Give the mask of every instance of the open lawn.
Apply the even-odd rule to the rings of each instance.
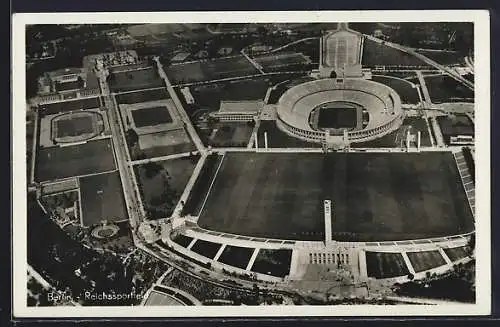
[[[413,56],[406,53],[390,47],[384,44],[379,43],[365,38],[363,48],[362,65],[367,67],[384,66],[428,66],[425,62]]]
[[[208,258],[213,259],[217,253],[221,246],[221,244],[198,239],[191,248],[191,252],[192,251],[201,255]]]
[[[115,170],[115,164],[113,151],[110,139],[100,139],[102,140],[90,141],[83,144],[61,147],[40,148],[37,152],[36,171],[36,181],[45,181],[108,171]]]
[[[93,175],[80,178],[80,187],[82,203],[82,220],[84,226],[89,226],[100,223],[103,219],[111,222],[115,222],[127,220],[128,218],[126,207],[123,194],[119,172],[117,171],[112,173]]]
[[[279,277],[283,277],[289,274],[291,261],[292,250],[288,249],[268,250],[270,249],[260,249],[255,261],[251,269],[252,271],[260,273],[274,276]]]
[[[417,50],[417,52],[438,63],[442,65],[465,65],[465,60],[464,55],[457,52],[451,51],[447,51]]]
[[[109,80],[109,85],[110,89],[114,92],[120,92],[151,88],[159,87],[164,86],[164,82],[158,73],[155,67],[149,67],[149,68],[111,73]]]
[[[182,193],[189,179],[192,174],[197,160],[192,161],[187,158],[177,159],[160,162],[149,163],[137,166],[135,170],[146,210],[149,212],[152,218],[161,218],[170,216]]]
[[[407,252],[408,257],[416,273],[420,272],[438,267],[446,264],[446,262],[437,249],[436,251],[429,251],[411,252]]]
[[[346,234],[352,239],[361,241],[413,239],[444,236],[467,232],[473,229],[472,216],[459,180],[455,162],[451,153],[420,153],[416,154],[396,153],[334,153],[330,154],[268,153],[227,153],[221,165],[198,221],[200,228],[257,237],[308,240],[321,240],[324,236],[323,199],[331,199],[333,208],[332,230],[334,239],[342,240]]]
[[[162,100],[170,98],[169,94],[165,88],[156,88],[152,89],[142,90],[139,91],[123,93],[115,95],[116,100],[118,104],[133,104],[137,103],[153,101]]]
[[[218,261],[238,268],[245,269],[251,257],[254,250],[253,248],[242,247],[227,245],[224,249],[221,255],[218,260]]]
[[[409,129],[411,134],[416,135],[419,130],[421,133],[421,146],[430,146],[431,144],[429,133],[429,130],[425,121],[424,118],[418,117],[406,117],[403,122],[403,125],[399,129],[377,139],[371,141],[365,142],[355,143],[351,144],[351,147],[360,148],[380,148],[401,147],[405,147],[406,138],[406,134]],[[411,146],[415,146],[413,142]]]
[[[252,75],[258,74],[259,72],[243,55],[232,57],[215,59],[177,64],[166,67],[165,72],[173,84],[179,84],[206,81]]]
[[[450,143],[450,137],[453,136],[463,135],[464,136],[474,136],[474,125],[470,118],[466,115],[462,114],[455,114],[457,115],[441,116],[436,118],[440,127],[441,131],[446,142]]]
[[[261,121],[258,131],[258,137],[259,147],[263,148],[265,144],[264,137],[264,133],[267,132],[268,143],[268,147],[273,148],[320,148],[322,144],[304,141],[289,135],[279,129],[276,125],[275,121]]]
[[[448,76],[444,75],[438,76],[428,76],[424,78],[426,85],[428,89],[431,100],[433,103],[456,102],[474,102],[474,92],[452,78]]]
[[[368,277],[378,278],[376,279],[390,278],[409,275],[409,271],[401,253],[375,252],[366,252],[366,259],[367,271]]]
[[[136,127],[154,126],[154,125],[171,123],[173,121],[171,116],[168,110],[165,106],[158,106],[156,107],[151,107],[143,108],[132,110],[132,116]]]
[[[372,78],[373,81],[386,85],[390,87],[396,91],[400,97],[402,103],[407,104],[419,104],[420,100],[417,89],[415,84],[407,80],[402,79],[390,76],[375,75]]]
[[[470,248],[467,246],[461,246],[463,247],[445,248],[444,251],[448,257],[452,262],[454,262],[467,257],[470,253]]]
[[[186,247],[190,244],[193,239],[194,238],[181,234],[177,234],[173,239],[174,242],[182,246],[182,247]]]
[[[41,115],[50,115],[65,112],[81,110],[90,109],[100,108],[101,104],[98,96],[97,97],[89,98],[67,101],[59,102],[47,104],[40,105],[39,107]]]
[[[250,139],[254,127],[246,123],[236,123],[224,123],[220,125],[215,133],[211,139],[210,138],[209,144],[214,147],[246,147]]]
[[[146,307],[147,306],[182,306],[185,305],[174,297],[160,292],[155,291],[151,291],[148,297],[145,302]]]
[[[303,67],[310,62],[302,53],[282,53],[278,54],[268,54],[255,57],[253,60],[263,67],[261,68],[267,72],[285,70],[299,70]]]

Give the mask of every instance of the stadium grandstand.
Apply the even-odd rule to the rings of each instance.
[[[343,130],[330,129],[326,131],[312,126],[310,119],[312,111],[326,104],[342,103],[353,104],[358,106],[368,113],[369,117],[367,125],[362,128],[358,127],[354,130],[348,132],[348,142],[361,142],[371,140],[382,136],[395,130],[402,125],[403,113],[401,106],[401,101],[398,94],[387,86],[372,81],[360,79],[331,79],[327,78],[304,83],[293,87],[286,91],[279,100],[277,107],[277,126],[283,131],[295,137],[311,142],[326,142],[326,134],[344,134]],[[334,107],[326,110],[336,110]]]
[[[86,73],[84,69],[80,68],[67,68],[49,72],[41,76],[38,81],[38,90],[40,95],[54,93],[59,93],[72,91],[87,87],[86,86]]]
[[[210,116],[217,119],[221,121],[252,121],[259,113],[262,109],[264,105],[264,101],[221,101],[220,107],[219,111],[213,113],[212,112]]]

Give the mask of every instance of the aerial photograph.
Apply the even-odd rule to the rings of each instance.
[[[329,23],[248,23],[42,24],[26,26],[26,73],[27,307],[82,306],[168,306],[423,305],[476,304],[474,22],[353,22],[333,21]]]

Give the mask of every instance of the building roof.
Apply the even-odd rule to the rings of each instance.
[[[62,76],[74,74],[80,74],[84,72],[84,69],[82,68],[63,68],[65,69],[61,69],[53,71],[48,72],[48,75],[52,78],[62,77]]]
[[[261,111],[264,105],[264,102],[260,100],[255,101],[221,101],[220,106],[219,113],[254,113]]]

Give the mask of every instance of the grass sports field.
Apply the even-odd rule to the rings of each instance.
[[[312,154],[284,153],[274,154],[228,153],[222,162],[200,216],[198,223],[202,228],[250,236],[308,240],[321,240],[324,236],[323,199],[331,199],[333,208],[332,226],[334,238],[339,239],[348,234],[351,239],[362,241],[415,239],[456,234],[471,231],[473,227],[472,217],[458,175],[455,162],[451,153],[425,153],[413,154],[391,153],[352,153]]]
[[[63,112],[75,111],[80,110],[100,108],[101,104],[98,97],[92,97],[94,98],[89,98],[67,101],[59,102],[48,104],[40,105],[40,112],[44,115],[49,115],[58,113]]]
[[[168,110],[165,106],[159,106],[153,107],[143,108],[132,110],[132,116],[136,127],[154,126],[154,125],[171,123],[173,121]]]
[[[237,57],[232,57],[185,63],[181,64],[171,65],[165,68],[167,75],[173,84],[191,83],[196,82],[252,75],[255,75],[259,73],[257,69],[243,56],[235,56]]]
[[[254,61],[261,65],[264,71],[285,70],[289,66],[297,70],[300,70],[300,67],[309,63],[310,61],[301,53],[283,53],[279,54],[265,55],[253,58]]]
[[[94,132],[93,117],[91,116],[82,116],[78,117],[69,117],[65,119],[56,120],[55,124],[57,129],[57,137],[76,136],[83,134],[90,133]]]
[[[45,181],[108,171],[115,170],[115,164],[113,151],[110,139],[100,139],[102,140],[90,141],[83,144],[61,147],[40,148],[37,153],[36,170],[36,181]]]
[[[413,83],[409,81],[391,76],[374,75],[372,80],[388,86],[395,90],[401,98],[402,103],[415,104],[419,104],[420,100],[417,89],[413,87]]]
[[[362,60],[362,65],[367,67],[384,66],[390,67],[391,66],[428,66],[425,62],[413,56],[383,44],[365,38],[364,42]]]
[[[128,219],[119,173],[116,171],[111,173],[94,175],[83,177],[79,180],[80,184],[82,212],[82,221],[84,226],[89,226],[100,223],[103,220],[114,222],[122,221]]]
[[[452,78],[448,76],[425,76],[425,82],[428,89],[431,100],[433,103],[454,102],[474,102],[474,92]]]
[[[319,110],[318,127],[323,128],[332,128],[337,129],[344,128],[351,129],[357,126],[361,127],[361,121],[358,122],[358,110],[359,112],[359,118],[361,118],[361,112],[362,108],[358,108],[357,106],[349,104],[342,102],[334,102],[330,103],[327,103],[321,106]]]
[[[161,100],[170,98],[169,94],[165,88],[156,88],[154,89],[150,89],[137,91],[118,94],[115,96],[116,100],[119,104],[132,104],[144,102]]]
[[[110,75],[109,82],[110,89],[114,92],[120,92],[151,88],[159,87],[164,86],[164,82],[158,74],[157,70],[153,67],[143,69],[113,73]]]

